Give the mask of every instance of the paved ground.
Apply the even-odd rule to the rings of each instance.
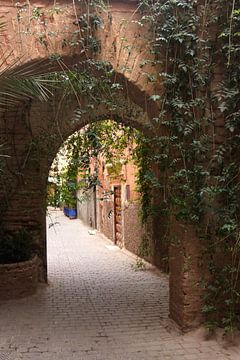
[[[207,360],[240,359],[240,355],[235,354],[236,350],[225,350],[214,341],[199,340],[199,336],[192,334],[182,335],[173,330],[169,330],[167,317],[168,311],[168,287],[166,278],[162,277],[149,271],[138,271],[134,269],[135,260],[125,254],[100,235],[90,235],[86,226],[82,225],[79,220],[68,220],[59,212],[53,212],[52,221],[58,223],[49,229],[48,247],[49,261],[49,286],[42,286],[34,297],[1,303],[0,308],[0,359],[47,360],[147,360],[155,359],[162,360]]]

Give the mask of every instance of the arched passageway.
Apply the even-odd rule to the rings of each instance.
[[[29,100],[13,109],[2,114],[2,119],[7,118],[7,122],[1,121],[1,135],[2,143],[8,144],[8,158],[6,158],[6,172],[11,180],[11,184],[3,197],[7,198],[3,201],[4,210],[2,220],[14,228],[24,224],[35,232],[41,247],[41,256],[43,261],[42,278],[46,278],[46,273],[45,234],[45,215],[46,185],[50,166],[57,153],[58,149],[69,136],[87,124],[98,120],[112,118],[134,126],[150,134],[152,130],[151,122],[146,112],[128,97],[124,88],[114,94],[110,94],[111,84],[116,84],[116,77],[109,79],[107,84],[102,84],[101,72],[97,72],[95,66],[85,66],[75,72],[79,78],[75,84],[68,79],[66,88],[54,90],[54,96],[50,97],[47,103],[36,100]],[[80,88],[86,80],[86,93],[82,96]],[[25,202],[24,215],[17,210]],[[68,76],[66,71],[58,76]],[[9,204],[9,195],[12,199]]]
[[[142,108],[133,101],[125,88],[110,95],[108,91],[99,93],[98,87],[101,76],[93,72],[91,68],[87,68],[86,73],[87,79],[96,81],[95,86],[90,92],[83,96],[77,93],[68,94],[63,97],[63,93],[57,89],[53,97],[49,99],[47,103],[34,100],[28,101],[13,111],[4,113],[3,117],[7,117],[7,122],[2,122],[2,133],[4,142],[8,143],[11,150],[7,159],[7,179],[11,179],[10,186],[7,192],[2,192],[5,206],[1,220],[10,227],[15,228],[23,226],[29,229],[36,239],[40,247],[40,256],[41,262],[39,270],[39,278],[46,281],[47,277],[45,208],[46,204],[46,192],[47,180],[50,166],[59,148],[67,137],[87,124],[97,120],[110,118],[130,125],[144,132],[150,136],[155,133],[151,120],[145,109],[145,102]],[[172,255],[172,266],[170,262],[171,276],[170,280],[171,306],[171,316],[181,324],[187,326],[198,317],[199,307],[199,289],[196,288],[189,293],[193,307],[186,306],[181,300],[184,284],[188,279],[180,275],[179,268],[182,264],[177,261],[182,251],[178,248]],[[197,242],[189,250],[192,255],[197,258],[195,251]],[[193,279],[200,276],[193,267]],[[190,256],[187,252],[181,260],[184,262],[184,258]],[[110,87],[117,82],[110,81]],[[156,220],[161,223],[161,218]],[[24,211],[21,210],[24,203]]]
[[[53,72],[62,79],[63,87],[52,88],[53,95],[49,97],[47,102],[42,102],[32,97],[28,97],[11,108],[8,108],[0,114],[0,135],[2,143],[6,144],[8,158],[6,158],[4,177],[1,178],[1,222],[9,228],[27,227],[36,239],[40,248],[39,255],[41,262],[39,268],[39,276],[42,281],[47,279],[45,208],[47,178],[50,166],[60,146],[68,136],[85,125],[98,120],[109,118],[127,123],[149,134],[154,134],[153,120],[158,108],[157,102],[149,98],[160,85],[147,80],[140,64],[143,60],[148,46],[148,31],[141,36],[144,30],[139,26],[135,0],[128,5],[123,6],[121,2],[113,2],[111,11],[104,13],[107,25],[103,32],[99,30],[97,34],[102,41],[102,51],[98,54],[87,54],[81,51],[81,46],[73,50],[68,50],[57,41],[52,41],[50,49],[46,42],[50,38],[40,38],[44,46],[39,46],[39,38],[36,45],[36,33],[31,33],[29,41],[21,41],[22,31],[15,33],[12,21],[3,52],[11,42],[18,44],[13,54],[14,60],[25,52],[29,57],[18,69],[37,68],[39,72],[48,74]],[[195,234],[184,227],[175,225],[173,229],[174,235],[183,240],[184,245],[174,244],[170,259],[170,313],[172,318],[185,327],[198,324],[200,316],[200,302],[199,295],[201,291],[199,281],[201,274],[198,263],[199,247]],[[56,14],[48,19],[58,30],[58,36],[63,35],[59,30],[62,26],[62,15]],[[76,17],[70,10],[72,2],[66,1],[69,12],[66,18],[73,28]],[[123,40],[127,34],[132,49],[131,54],[123,50]],[[7,5],[6,18],[10,16],[17,8]],[[183,272],[185,261],[191,257],[191,268]],[[61,60],[50,57],[55,51],[59,52]],[[44,19],[35,25],[45,29]],[[122,28],[123,13],[128,26]],[[46,5],[43,0],[42,6]]]

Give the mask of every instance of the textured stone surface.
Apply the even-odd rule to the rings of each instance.
[[[138,202],[130,202],[127,207],[126,205],[125,205],[123,213],[124,219],[124,245],[126,249],[132,252],[137,255],[139,255],[139,250],[141,243],[143,235],[143,230],[141,226],[141,222],[139,214],[140,209],[138,208],[140,207]]]
[[[171,230],[175,240],[170,247],[170,299],[170,312],[173,319],[179,324],[187,328],[195,327],[203,321],[201,310],[203,303],[203,295],[204,281],[206,280],[207,264],[203,263],[202,252],[202,245],[193,227],[185,225],[172,221]]]
[[[225,350],[214,341],[204,341],[193,334],[180,335],[168,321],[168,285],[167,278],[151,271],[135,271],[133,266],[135,262],[134,258],[128,256],[100,235],[92,236],[88,234],[88,227],[81,224],[80,220],[70,220],[66,218],[59,212],[51,213],[51,221],[55,226],[50,226],[48,240],[49,275],[49,285],[42,285],[37,294],[29,298],[0,303],[0,354],[9,354],[3,359],[26,360],[161,360],[206,360],[210,358],[214,360],[239,360],[239,354],[236,350]]]
[[[20,263],[0,265],[0,300],[4,300],[13,299],[17,298],[24,297],[31,295],[36,291],[38,283],[38,259],[36,256],[34,259]]]

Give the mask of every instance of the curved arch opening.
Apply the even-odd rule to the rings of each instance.
[[[73,213],[63,215],[64,211],[61,195],[57,200],[62,206],[61,210],[52,209],[50,221],[48,225],[48,261],[50,265],[49,278],[51,284],[59,283],[58,274],[56,276],[56,263],[61,257],[61,274],[67,272],[69,268],[75,267],[76,274],[74,282],[77,290],[83,292],[84,282],[88,283],[90,287],[95,283],[94,292],[97,296],[102,298],[101,306],[109,306],[109,310],[118,305],[120,310],[116,312],[118,319],[122,319],[122,314],[127,308],[135,314],[136,303],[143,315],[150,310],[151,302],[158,298],[158,304],[159,318],[166,320],[168,316],[168,280],[156,277],[156,287],[150,282],[148,288],[148,293],[137,294],[124,287],[127,279],[131,276],[133,282],[139,271],[151,267],[142,258],[150,260],[151,255],[144,247],[145,253],[140,253],[141,245],[144,233],[139,216],[140,207],[139,194],[136,188],[137,167],[132,165],[132,151],[136,144],[136,137],[140,136],[140,132],[128,127],[127,131],[123,131],[123,126],[115,124],[115,137],[112,141],[108,142],[110,134],[114,134],[112,130],[113,120],[107,121],[98,121],[83,128],[77,133],[76,132],[65,142],[64,151],[70,143],[71,149],[71,155],[82,146],[86,146],[87,159],[86,163],[78,162],[77,180],[73,188],[71,174],[65,171],[64,175],[70,176],[70,191],[74,188],[75,198],[77,209],[76,220],[71,219]],[[89,136],[95,136],[89,140],[95,140],[96,133],[99,128],[107,135],[101,139],[103,143],[92,148],[82,142]],[[138,256],[133,259],[129,256],[126,260],[118,248],[123,248]],[[74,154],[74,161],[85,154],[82,150]],[[61,292],[65,292],[64,275],[60,280],[63,285]],[[64,158],[60,168],[69,167]],[[126,274],[122,271],[124,261],[126,265]],[[63,250],[66,255],[67,260],[62,256]],[[111,297],[116,297],[115,301],[111,303]],[[95,176],[96,164],[97,168],[97,179]],[[103,234],[105,238],[99,237],[99,233]],[[99,287],[98,281],[102,282],[102,287]],[[73,180],[77,175],[75,170]],[[118,267],[119,274],[115,275]],[[119,137],[117,131],[122,132]],[[135,288],[139,288],[136,283]]]
[[[12,108],[0,113],[1,120],[0,137],[6,144],[8,151],[5,163],[6,176],[0,190],[0,205],[2,209],[2,223],[13,229],[24,227],[29,230],[39,245],[39,254],[41,261],[39,271],[42,279],[47,280],[45,207],[46,185],[50,166],[60,146],[71,134],[87,125],[105,118],[114,119],[130,125],[150,136],[162,130],[161,125],[154,126],[154,117],[158,115],[158,100],[151,99],[153,93],[161,94],[161,85],[158,81],[154,84],[155,74],[159,78],[157,66],[153,69],[154,74],[148,74],[141,71],[146,53],[150,52],[150,59],[153,55],[148,43],[149,34],[141,38],[142,31],[139,27],[135,2],[127,2],[135,5],[124,9],[121,2],[112,1],[111,4],[118,3],[116,7],[105,13],[107,20],[107,30],[98,34],[103,42],[103,53],[91,54],[88,60],[80,54],[79,47],[72,51],[60,49],[61,57],[56,61],[49,61],[49,50],[36,44],[36,38],[31,36],[29,43],[24,44],[20,41],[13,56],[20,56],[24,48],[32,61],[27,61],[16,69],[18,76],[24,68],[28,71],[33,69],[47,78],[50,73],[60,80],[62,87],[50,87],[52,93],[47,102],[41,102],[39,97],[32,96],[31,88],[27,87],[24,99],[21,97]],[[173,300],[172,307],[172,316],[181,324],[191,324],[195,319],[198,324],[201,304],[198,298],[201,293],[199,278],[202,274],[198,266],[198,257],[201,252],[196,244],[192,246],[195,234],[178,224],[172,224],[177,226],[173,230],[174,238],[178,239],[173,245],[172,259],[175,264],[172,268],[171,296]],[[130,46],[123,46],[125,28],[122,24],[122,11],[126,15],[128,27],[127,31],[130,36]],[[154,231],[159,235],[162,224],[153,223]],[[119,197],[119,188],[115,183],[112,190]],[[40,13],[39,23],[34,25],[45,26]],[[111,219],[111,209],[104,216]],[[156,202],[162,199],[156,192]],[[129,196],[127,187],[125,187],[125,196]],[[191,288],[193,280],[198,286]],[[158,246],[157,239],[153,239],[154,245]],[[106,164],[101,164],[104,173]],[[72,12],[69,17],[72,26]],[[36,51],[29,54],[36,45]],[[14,14],[18,9],[19,3],[14,10]],[[114,19],[114,26],[112,26],[112,14]],[[36,57],[42,58],[40,64]],[[133,210],[127,214],[129,219]],[[123,55],[123,47],[127,51]],[[12,13],[8,12],[6,18]],[[22,35],[21,30],[17,35]],[[191,244],[187,243],[190,238]],[[197,305],[193,306],[195,300]],[[130,47],[133,52],[129,52]]]
[[[60,62],[51,62],[52,67],[48,67],[50,61],[46,59],[40,62],[32,62],[19,67],[17,73],[21,74],[28,68],[31,77],[31,69],[38,67],[39,74],[45,73],[44,78],[47,85],[50,80],[50,86],[45,89],[50,95],[47,102],[34,99],[28,87],[26,87],[26,95],[30,95],[30,99],[17,102],[9,112],[8,108],[3,114],[4,117],[11,114],[8,121],[8,128],[4,130],[4,136],[11,149],[10,159],[6,158],[7,168],[17,167],[11,172],[16,173],[16,185],[24,179],[32,179],[21,183],[21,186],[11,200],[12,204],[7,204],[7,208],[3,217],[3,222],[11,216],[13,206],[18,206],[17,199],[26,196],[27,192],[35,193],[36,201],[33,205],[30,198],[27,213],[23,219],[19,213],[16,217],[16,226],[30,226],[36,234],[37,240],[40,244],[40,253],[43,263],[43,272],[41,277],[46,279],[46,253],[44,212],[45,204],[45,188],[50,166],[60,146],[71,134],[89,124],[93,123],[101,119],[112,119],[132,126],[147,134],[152,135],[153,129],[150,118],[145,111],[147,95],[143,91],[139,91],[144,99],[140,106],[132,100],[129,86],[129,80],[122,75],[115,73],[109,65],[99,67],[94,64],[83,62],[72,70],[67,66],[65,71],[57,72]],[[133,90],[138,87],[133,83]],[[34,206],[34,215],[31,210]],[[59,81],[62,86],[57,86]],[[15,129],[13,133],[11,127]]]
[[[11,193],[11,202],[7,203],[8,208],[4,214],[2,220],[14,227],[24,226],[32,231],[40,247],[39,253],[41,261],[40,268],[40,276],[42,280],[47,280],[46,236],[45,207],[46,185],[50,166],[59,148],[66,138],[77,130],[82,128],[86,125],[101,119],[108,118],[126,123],[140,130],[149,136],[155,133],[152,120],[145,111],[145,102],[139,106],[134,102],[126,88],[117,82],[113,82],[112,78],[107,79],[107,86],[102,88],[99,83],[102,79],[99,71],[96,76],[93,71],[85,72],[82,78],[82,73],[78,71],[75,80],[76,87],[72,87],[72,83],[67,77],[63,90],[56,88],[47,102],[31,99],[16,107],[9,117],[7,126],[4,130],[4,134],[12,151],[11,159],[6,159],[10,169],[9,174],[14,174],[16,180]],[[19,209],[24,202],[26,209],[23,214]],[[81,87],[87,80],[87,85],[81,93]],[[157,232],[161,230],[156,223]],[[11,113],[6,111],[3,116]],[[145,101],[148,96],[144,94]]]
[[[90,226],[94,226],[104,233],[103,214],[99,215],[104,203],[112,201],[115,187],[121,188],[125,193],[121,202],[129,204],[132,201],[140,200],[140,194],[137,189],[137,179],[138,175],[137,160],[137,148],[142,140],[143,134],[132,127],[124,125],[111,120],[100,121],[87,125],[79,131],[72,134],[64,143],[60,149],[52,164],[50,172],[50,179],[52,186],[48,200],[49,205],[75,208],[75,217],[77,214]],[[112,209],[104,209],[104,213],[108,213],[104,220],[111,220],[111,229],[109,237],[116,243],[116,224],[113,223],[112,215],[114,214],[114,204],[112,203]],[[139,254],[140,242],[135,248],[135,253]],[[137,210],[135,222],[140,226],[140,220],[137,215]]]

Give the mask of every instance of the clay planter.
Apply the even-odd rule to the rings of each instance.
[[[31,295],[36,291],[38,283],[38,257],[36,256],[30,260],[22,262],[10,264],[0,264],[0,300],[7,300],[20,298],[25,297]]]

